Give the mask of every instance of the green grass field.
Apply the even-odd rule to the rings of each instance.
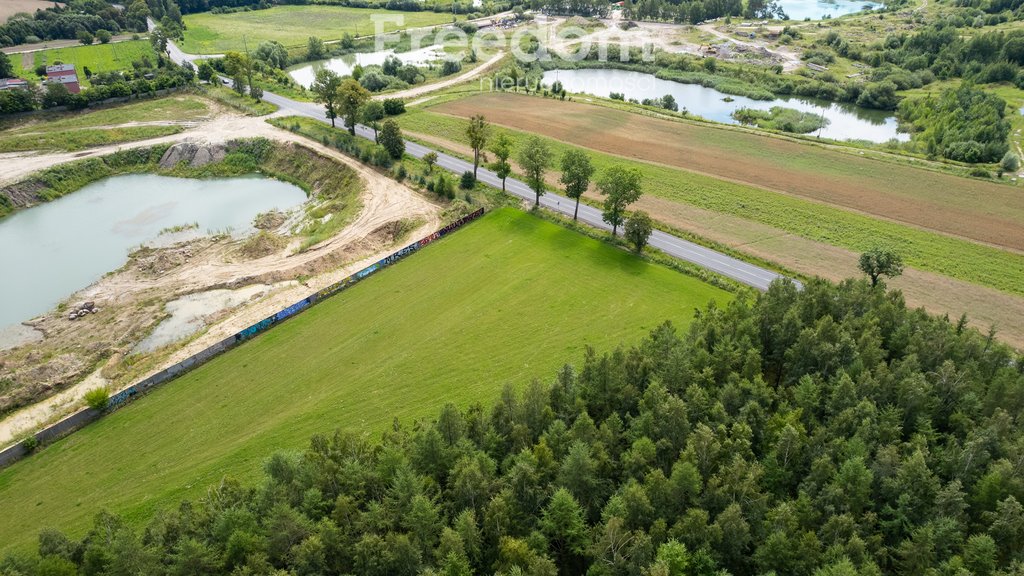
[[[28,122],[8,127],[0,127],[0,152],[35,150],[54,150],[76,151],[91,147],[146,139],[181,132],[185,127],[178,125],[160,125],[115,127],[130,122],[186,121],[194,120],[207,116],[210,111],[207,101],[194,95],[163,97],[79,112],[55,113],[50,115],[29,117]]]
[[[157,55],[148,40],[138,40],[106,44],[98,44],[46,50],[34,53],[34,67],[44,64],[52,64],[57,61],[75,64],[80,79],[84,85],[88,85],[84,72],[87,66],[92,73],[108,72],[132,68],[132,62],[148,57],[154,63]],[[24,78],[37,79],[32,69],[23,70],[21,55],[17,55],[10,60],[15,65],[15,73]]]
[[[334,6],[280,6],[268,9],[228,14],[199,13],[186,16],[185,40],[180,47],[188,53],[210,54],[244,50],[243,38],[248,40],[250,49],[255,49],[260,42],[274,40],[288,47],[303,46],[311,35],[326,41],[339,39],[346,33],[356,36],[371,35],[376,32],[375,18],[382,18],[384,32],[451,23],[452,17],[450,13],[418,12],[407,12]]]
[[[633,343],[666,318],[684,326],[711,298],[723,304],[732,296],[697,280],[514,209],[501,209],[375,276],[0,473],[0,551],[31,548],[40,527],[58,526],[80,537],[95,513],[106,508],[136,521],[183,498],[199,496],[226,475],[254,481],[264,459],[277,449],[303,448],[312,434],[343,428],[376,436],[397,419],[407,424],[418,418],[434,416],[447,401],[461,406],[496,399],[505,383],[521,386],[533,378],[550,379],[565,361],[579,362],[587,344],[604,353],[620,343]]]
[[[1024,295],[1024,255],[998,249],[790,196],[683,170],[587,150],[598,170],[613,164],[628,164],[642,171],[645,193],[766,224],[803,237],[856,251],[865,251],[878,244],[895,247],[908,265],[1018,295]],[[412,110],[396,118],[404,130],[446,138],[465,144],[467,120],[422,110]],[[545,137],[556,159],[573,147]],[[499,127],[517,141],[525,133]]]

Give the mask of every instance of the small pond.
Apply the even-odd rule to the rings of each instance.
[[[876,3],[862,1],[840,0],[779,0],[778,3],[790,20],[801,21],[806,19],[819,20],[829,17],[833,18],[862,11],[866,8],[873,9],[881,5]]]
[[[292,184],[261,177],[196,180],[145,174],[118,176],[98,181],[60,199],[18,212],[0,221],[0,267],[4,272],[4,281],[0,283],[0,331],[47,312],[62,300],[124,264],[131,248],[160,240],[163,229],[197,223],[197,234],[228,231],[245,234],[252,231],[252,221],[257,214],[275,208],[286,210],[305,201],[306,193]]]
[[[311,86],[318,71],[322,69],[330,69],[343,76],[351,74],[356,65],[366,66],[371,65],[382,65],[388,56],[394,55],[404,63],[419,66],[444,58],[444,51],[442,47],[434,45],[411,51],[398,53],[391,49],[364,53],[354,53],[346,55],[299,66],[290,70],[289,75],[299,84],[307,88]]]
[[[730,114],[738,108],[749,108],[767,110],[775,105],[823,115],[830,121],[824,128],[808,135],[839,140],[863,140],[880,143],[895,139],[901,141],[909,140],[909,134],[897,132],[897,119],[886,111],[872,110],[851,105],[816,101],[795,97],[760,100],[731,95],[696,84],[687,84],[656,78],[653,74],[617,69],[580,69],[576,70],[552,70],[544,73],[543,83],[549,85],[558,79],[569,92],[590,94],[607,98],[612,92],[624,93],[625,98],[638,100],[660,98],[670,93],[676,100],[681,112],[684,108],[690,113],[713,121],[731,124],[739,124]]]

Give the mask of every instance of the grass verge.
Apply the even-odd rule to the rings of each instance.
[[[166,97],[136,101],[130,103],[75,112],[42,113],[28,116],[0,132],[0,152],[37,150],[44,151],[76,151],[92,147],[135,141],[178,133],[186,128],[181,125],[170,124],[123,126],[129,123],[162,122],[187,122],[206,117],[210,112],[209,107],[203,99],[190,95],[178,95]]]
[[[278,106],[263,100],[256,102],[250,97],[240,95],[233,90],[225,86],[217,84],[212,84],[203,88],[203,92],[212,99],[222,104],[240,111],[249,116],[263,116],[278,111]]]

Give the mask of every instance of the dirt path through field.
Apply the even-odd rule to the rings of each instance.
[[[372,98],[376,100],[381,100],[397,98],[404,99],[415,98],[419,96],[465,82],[479,76],[489,70],[505,56],[505,52],[499,52],[483,63],[462,75],[438,82],[431,83],[396,92],[376,95]]]
[[[788,72],[793,71],[804,65],[799,55],[787,50],[772,49],[768,48],[762,43],[740,40],[715,28],[715,24],[704,24],[697,27],[703,31],[709,33],[722,39],[729,42],[763,51],[779,59],[783,62],[783,70]]]
[[[504,93],[485,93],[433,106],[429,110],[465,118],[480,113],[494,123],[611,154],[657,163],[837,206],[955,236],[1024,252],[1024,197],[1019,188],[885,162],[800,142],[692,123],[663,120],[589,104],[546,100],[539,106],[535,97]]]
[[[646,211],[667,226],[693,234],[757,258],[776,263],[790,270],[809,276],[817,276],[834,281],[861,276],[858,266],[859,255],[851,251],[800,237],[770,226],[737,217],[714,212],[652,196],[647,195],[630,208]],[[1001,339],[1019,349],[1024,349],[1024,325],[1011,319],[1024,318],[1024,298],[928,272],[907,267],[903,275],[888,284],[902,290],[908,304],[913,307],[923,307],[933,313],[946,314],[955,319],[966,313],[971,325],[984,332],[994,325]],[[414,137],[437,147],[468,157],[473,153],[469,147],[440,137],[409,133]],[[558,171],[551,171],[547,177],[547,184],[555,189],[561,188]],[[592,190],[585,197],[599,203],[603,198]],[[513,161],[516,170],[521,171]]]

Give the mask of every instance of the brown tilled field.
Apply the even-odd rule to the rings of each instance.
[[[0,2],[0,23],[6,22],[9,17],[20,12],[34,13],[38,9],[43,9],[54,6],[54,2],[47,0],[4,0]]]
[[[1024,250],[1024,191],[1014,187],[881,161],[803,143],[727,129],[658,119],[588,104],[550,100],[540,105],[533,97],[503,93],[491,93],[472,96],[431,107],[431,111],[466,117],[480,113],[496,124],[544,135],[569,143],[612,154],[665,164],[795,195],[945,233],[1016,250]]]

